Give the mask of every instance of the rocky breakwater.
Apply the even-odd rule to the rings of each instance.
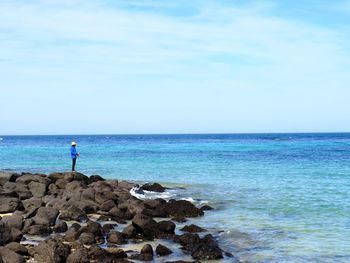
[[[225,254],[218,245],[213,236],[209,234],[200,236],[197,232],[202,232],[202,228],[193,225],[184,227],[179,234],[175,234],[176,222],[185,222],[187,217],[196,217],[203,216],[205,210],[210,207],[198,208],[188,201],[180,200],[171,200],[167,201],[162,199],[141,200],[131,195],[130,190],[136,185],[123,181],[107,181],[99,176],[86,176],[80,173],[53,173],[48,175],[25,173],[20,174],[0,172],[0,262],[36,262],[50,263],[67,262],[71,263],[80,262],[134,262],[134,260],[149,261],[162,257],[162,262],[198,262],[207,260],[222,259]],[[193,261],[171,261],[172,250],[162,244],[167,240],[179,245],[185,258],[191,257]],[[120,248],[126,244],[145,242],[140,252]],[[165,191],[160,184],[144,185],[144,190],[159,191]],[[159,241],[157,246],[153,247],[148,243],[153,240]],[[38,239],[37,243],[26,242],[34,237]]]

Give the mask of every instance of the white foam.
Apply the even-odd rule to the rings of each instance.
[[[169,190],[161,193],[149,191],[143,190],[143,194],[138,192],[141,189],[138,187],[133,187],[130,191],[131,195],[132,195],[139,199],[152,199],[161,198],[167,200],[168,200],[176,196],[176,194],[174,190]]]

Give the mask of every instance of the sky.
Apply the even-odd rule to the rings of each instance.
[[[0,0],[0,134],[106,134],[215,133],[324,132],[350,132],[350,0],[268,0],[264,1],[234,0]]]

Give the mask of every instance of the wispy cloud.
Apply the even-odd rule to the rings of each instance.
[[[347,34],[340,28],[310,23],[299,18],[284,17],[275,13],[277,4],[273,2],[253,2],[237,5],[223,1],[194,1],[191,5],[186,1],[164,1],[97,1],[93,0],[53,1],[44,0],[22,1],[1,1],[0,6],[0,69],[4,85],[19,89],[24,88],[19,84],[18,75],[25,79],[24,83],[35,88],[39,82],[51,85],[53,80],[63,85],[74,85],[78,89],[88,89],[100,84],[107,88],[117,81],[123,86],[133,85],[145,89],[155,85],[170,88],[192,87],[194,89],[204,86],[208,89],[245,89],[259,93],[267,89],[292,90],[312,89],[321,90],[330,85],[339,89],[344,89],[350,80],[349,70],[350,52]]]

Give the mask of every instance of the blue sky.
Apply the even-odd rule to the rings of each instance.
[[[165,133],[314,132],[350,131],[350,0],[329,1],[315,0],[302,1],[196,0],[190,1],[176,0],[1,0],[0,5],[0,134]]]

